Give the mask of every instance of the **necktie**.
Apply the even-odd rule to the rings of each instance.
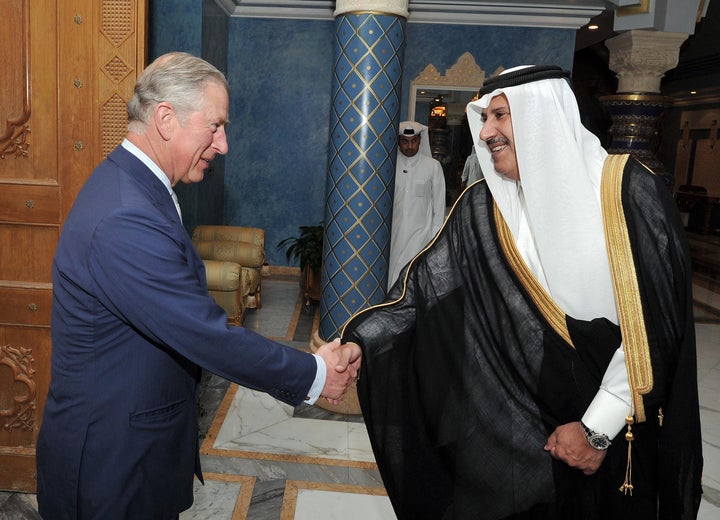
[[[171,190],[171,195],[177,211],[179,217],[182,223],[182,216],[181,209],[180,207],[178,198],[175,192]]]

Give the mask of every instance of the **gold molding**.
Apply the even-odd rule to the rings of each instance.
[[[425,89],[435,90],[444,89],[451,91],[478,91],[484,82],[487,74],[477,63],[473,55],[469,52],[465,52],[457,59],[456,63],[446,70],[443,76],[433,64],[428,64],[418,76],[412,80],[410,84],[408,108],[408,119],[414,120],[415,116],[415,107],[419,91]],[[493,75],[499,74],[504,68],[499,66]]]
[[[455,64],[446,70],[443,76],[433,64],[428,64],[425,68],[416,78],[411,81],[411,88],[418,85],[427,86],[448,86],[456,88],[470,88],[479,89],[485,80],[486,74],[483,70],[477,63],[473,55],[469,52],[465,52],[458,59]]]

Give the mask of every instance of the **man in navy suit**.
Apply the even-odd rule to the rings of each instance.
[[[204,266],[184,228],[172,187],[179,182],[200,182],[214,155],[227,153],[228,85],[222,73],[205,61],[184,53],[172,53],[159,57],[141,74],[128,107],[129,121],[127,139],[97,167],[81,191],[64,225],[53,264],[52,361],[51,381],[37,446],[39,512],[46,519],[173,519],[193,504],[193,473],[202,479],[199,461],[196,403],[201,367],[244,386],[263,391],[290,405],[313,402],[321,396],[337,403],[358,373],[360,351],[334,342],[322,346],[315,355],[278,344],[241,327],[227,326],[225,314],[208,294]]]

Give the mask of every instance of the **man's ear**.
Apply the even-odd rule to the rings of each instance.
[[[160,102],[155,108],[153,115],[153,120],[156,128],[159,134],[164,140],[168,141],[172,136],[177,120],[176,114],[172,105],[166,102]]]

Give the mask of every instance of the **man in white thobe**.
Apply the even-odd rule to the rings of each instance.
[[[461,178],[462,186],[463,189],[478,180],[484,177],[480,166],[474,146],[473,145],[471,153],[466,160]]]
[[[405,121],[400,124],[398,142],[390,252],[388,274],[388,289],[394,284],[404,266],[419,252],[426,246],[441,227],[444,221],[446,196],[444,174],[440,163],[432,158],[427,127],[414,121]]]

